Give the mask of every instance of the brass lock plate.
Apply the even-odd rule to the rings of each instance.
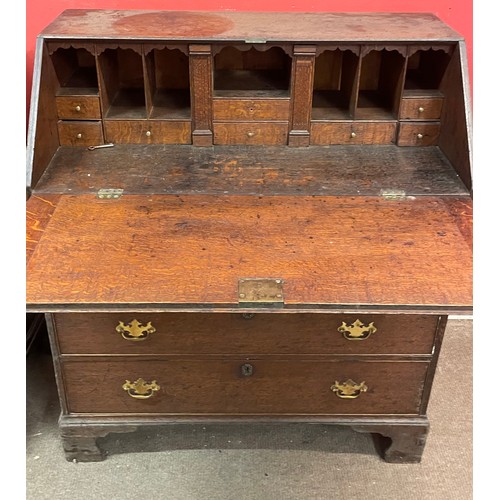
[[[247,278],[238,280],[238,301],[241,306],[263,306],[267,305],[278,306],[283,306],[284,302],[284,295],[283,288],[284,280],[277,278]]]

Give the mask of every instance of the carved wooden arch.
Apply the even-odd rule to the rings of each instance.
[[[381,44],[376,44],[372,45],[363,45],[361,48],[360,57],[364,57],[368,54],[373,51],[380,51],[384,50],[389,51],[396,51],[404,57],[406,57],[408,49],[406,45]]]
[[[66,50],[72,48],[76,50],[80,49],[84,49],[92,55],[95,56],[96,51],[95,44],[75,41],[61,41],[59,42],[47,42],[47,46],[49,55],[53,55],[56,51],[61,49]]]
[[[212,53],[214,57],[220,53],[224,49],[230,47],[242,52],[247,51],[253,48],[260,52],[264,52],[272,48],[276,47],[282,49],[291,59],[293,54],[293,49],[292,45],[275,43],[246,43],[244,44],[218,44],[212,46]]]
[[[142,44],[114,43],[107,43],[105,44],[96,44],[96,54],[97,56],[101,55],[104,51],[109,49],[111,50],[115,50],[119,48],[125,50],[132,50],[141,56],[142,56]]]
[[[359,45],[348,44],[342,45],[321,45],[317,47],[316,56],[318,56],[327,51],[333,51],[337,50],[344,51],[349,51],[353,53],[357,56],[360,56],[361,46]]]
[[[408,57],[413,56],[416,52],[421,51],[426,51],[430,50],[437,51],[442,51],[446,53],[444,54],[450,55],[452,54],[454,46],[449,44],[441,45],[436,44],[434,45],[413,45],[408,47],[408,54],[407,52]]]
[[[144,54],[147,55],[153,50],[165,50],[163,49],[172,50],[178,50],[185,55],[189,57],[189,50],[187,44],[178,44],[180,45],[174,44],[159,43],[157,44],[144,44],[143,47]]]

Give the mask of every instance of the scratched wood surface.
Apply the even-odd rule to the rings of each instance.
[[[29,262],[27,270],[27,303],[31,306],[88,304],[103,307],[110,304],[196,304],[195,308],[210,304],[237,304],[237,283],[239,278],[271,277],[285,279],[285,304],[329,304],[333,309],[340,304],[365,304],[391,306],[421,305],[433,310],[437,307],[454,305],[470,310],[472,302],[472,267],[470,247],[447,204],[434,196],[391,202],[378,197],[295,197],[136,195],[124,195],[120,200],[102,201],[92,195],[63,196]]]
[[[342,41],[346,42],[367,41],[418,41],[458,40],[463,38],[432,14],[424,13],[397,14],[393,13],[305,13],[245,12],[205,12],[101,10],[70,9],[65,11],[42,32],[43,36],[49,38],[61,38],[76,37],[100,39],[112,38],[117,39],[132,39],[136,38],[148,40],[161,39],[202,41],[219,40],[247,40],[252,39],[273,41]]]
[[[26,213],[26,261],[28,262],[32,254],[43,235],[46,227],[50,220],[60,198],[60,195],[46,194],[42,196],[34,195],[30,198]]]
[[[400,148],[394,145],[380,146],[355,145],[330,147],[312,146],[305,148],[288,148],[276,146],[220,146],[208,148],[196,148],[180,145],[152,145],[121,145],[106,149],[89,151],[85,148],[60,147],[36,188],[38,193],[83,193],[94,192],[103,187],[123,188],[126,193],[177,193],[295,195],[378,195],[381,189],[403,189],[410,195],[468,195],[469,193],[444,155],[437,147],[420,148],[416,147]]]

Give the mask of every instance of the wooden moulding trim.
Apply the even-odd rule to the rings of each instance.
[[[404,57],[406,57],[408,48],[406,45],[381,44],[380,44],[376,44],[372,45],[362,45],[360,54],[362,58],[372,51],[376,50],[379,51],[385,50],[390,51],[396,51],[400,53]]]
[[[412,45],[408,46],[407,56],[410,57],[420,50],[425,51],[430,50],[439,51],[443,51],[449,55],[453,52],[454,46],[450,44],[441,44],[425,45]]]
[[[212,49],[213,49],[211,45],[210,45],[191,44],[193,45],[189,45],[189,55],[199,55],[203,56],[212,55]]]
[[[159,43],[157,44],[144,44],[143,47],[144,54],[147,55],[153,50],[161,50],[165,49],[172,50],[178,50],[187,56],[189,55],[188,45],[184,44],[173,44]]]
[[[166,304],[162,303],[150,304],[118,304],[114,303],[88,304],[84,303],[68,304],[35,304],[27,304],[27,312],[120,312],[124,311],[145,312],[180,312],[241,313],[298,313],[367,314],[444,314],[467,315],[472,314],[472,306],[464,305],[377,305],[362,304],[360,305],[322,304],[285,305],[281,308],[261,308],[239,307],[234,304]]]
[[[346,51],[350,51],[359,57],[361,50],[361,45],[347,44],[327,44],[325,45],[317,45],[316,56],[318,56],[326,51],[333,51],[337,50]]]
[[[96,47],[94,43],[84,42],[77,40],[72,40],[68,41],[52,41],[46,42],[47,47],[49,55],[53,55],[57,50],[62,49],[67,49],[71,48],[78,49],[84,49],[93,55],[97,54],[96,53]]]
[[[293,49],[291,44],[274,43],[270,42],[271,43],[251,43],[239,44],[237,43],[233,44],[229,43],[219,44],[212,44],[213,55],[215,56],[219,54],[222,50],[228,47],[234,48],[240,51],[248,51],[253,48],[259,51],[264,52],[271,48],[278,47],[282,49],[290,58],[293,54]]]
[[[130,426],[131,430],[135,430],[135,426],[148,425],[160,425],[182,423],[237,423],[262,423],[309,422],[326,423],[340,425],[424,425],[428,424],[428,418],[416,415],[368,415],[364,416],[358,415],[292,415],[286,414],[242,415],[238,416],[226,414],[172,414],[168,415],[162,414],[111,414],[73,414],[60,416],[59,425],[67,429],[73,428],[77,430],[83,426],[93,426],[106,428]]]
[[[114,50],[120,48],[125,50],[130,49],[142,56],[142,45],[135,43],[124,43],[120,42],[116,43],[96,44],[96,55],[101,55],[105,50],[110,49]]]

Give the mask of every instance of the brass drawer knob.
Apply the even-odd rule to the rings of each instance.
[[[419,113],[423,113],[424,111],[424,107],[419,107],[418,110]]]
[[[79,106],[78,104],[75,108],[75,111],[80,112],[81,110],[80,104]]]
[[[146,131],[145,135],[148,137],[152,136],[151,135],[151,131],[147,130],[149,131]]]
[[[78,133],[76,136],[77,139],[81,139],[82,137],[82,133]]]
[[[337,381],[330,387],[331,391],[335,393],[339,398],[346,399],[354,399],[359,397],[362,392],[366,392],[368,389],[364,381],[358,384],[351,379],[349,379],[341,384]]]
[[[375,327],[373,321],[366,326],[358,319],[349,326],[343,321],[342,324],[337,330],[348,340],[364,340],[370,337],[371,334],[376,332],[377,328]]]
[[[255,132],[253,132],[249,131],[248,133],[247,131],[247,136],[250,138],[255,136]]]
[[[421,140],[424,137],[423,134],[419,133],[417,135],[417,139]]]
[[[252,365],[248,363],[241,365],[241,374],[246,377],[253,375],[253,371],[254,371],[253,365]]]
[[[151,383],[146,382],[144,379],[140,378],[132,383],[128,380],[126,380],[122,387],[128,394],[130,396],[137,399],[147,399],[152,397],[155,392],[159,391],[160,387],[154,379]]]
[[[351,132],[350,137],[352,138],[356,138],[357,134],[355,132]]]
[[[133,321],[125,325],[121,320],[115,330],[122,335],[125,340],[137,341],[141,341],[147,339],[151,333],[157,332],[156,330],[149,321],[146,325],[142,325],[138,320],[134,319]]]

